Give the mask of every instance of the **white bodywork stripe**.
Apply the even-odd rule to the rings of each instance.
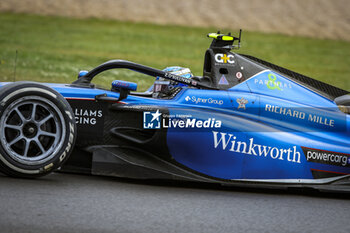
[[[315,179],[232,179],[232,181],[255,182],[258,183],[280,183],[299,184],[324,184],[332,182],[348,177],[350,177],[350,175],[345,175],[343,176],[333,177],[329,178]]]

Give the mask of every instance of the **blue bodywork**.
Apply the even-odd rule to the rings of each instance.
[[[168,132],[168,143],[171,153],[178,162],[207,175],[225,179],[313,179],[312,170],[326,171],[346,174],[350,174],[350,134],[349,127],[350,121],[349,116],[340,111],[335,103],[271,71],[267,70],[252,78],[226,91],[206,91],[187,89],[176,102],[183,106],[170,110],[171,115],[189,114],[197,118],[204,120],[208,118],[208,111],[210,111],[210,117],[222,121],[222,127],[218,129],[208,130],[190,133],[188,129],[171,128]],[[302,147],[336,152],[344,156],[338,165],[319,163],[323,160],[311,162],[309,157],[303,152]],[[269,74],[274,74],[286,87],[280,90],[274,89],[269,89],[265,82]],[[211,99],[221,100],[223,104],[205,103],[193,103],[189,106],[185,100],[186,96],[205,99]],[[291,110],[292,114],[285,115],[271,110],[272,106]],[[240,108],[236,100],[243,98],[248,101],[244,108]],[[242,148],[237,148],[237,141],[242,143]],[[236,145],[232,147],[234,141]]]
[[[163,118],[167,131],[167,146],[172,157],[179,163],[197,172],[211,177],[228,180],[289,180],[293,182],[297,179],[314,179],[312,171],[317,171],[345,175],[350,174],[350,116],[340,111],[334,102],[283,76],[270,70],[266,70],[227,90],[208,90],[185,88],[173,99],[168,100],[130,95],[122,101],[129,105],[147,105],[169,109],[169,117],[175,119],[179,116],[185,116],[185,120],[189,118],[205,121],[209,119],[222,122],[219,128],[212,127],[206,128],[168,126],[167,118]],[[67,99],[94,99],[98,95],[105,94],[109,97],[119,99],[119,93],[100,89],[79,88],[63,84],[46,84],[60,93]],[[267,83],[271,74],[277,78],[275,82]],[[239,107],[238,99],[246,100],[246,103]],[[276,85],[280,81],[280,88],[271,89],[271,85]],[[307,148],[316,149],[315,153]]]
[[[210,118],[222,122],[220,128],[207,128],[203,129],[191,128],[169,127],[167,133],[167,143],[171,156],[179,163],[193,170],[215,178],[234,180],[247,179],[313,179],[312,171],[323,171],[338,174],[350,174],[350,116],[340,111],[334,102],[270,70],[266,70],[242,83],[227,90],[206,90],[185,88],[173,99],[169,100],[148,98],[130,95],[123,101],[127,104],[138,105],[151,105],[169,108],[169,116],[185,115],[192,119],[206,120]],[[46,84],[60,93],[66,98],[93,99],[98,95],[105,94],[109,97],[119,98],[119,93],[98,89],[77,88],[61,84]],[[280,89],[272,89],[268,87],[269,74],[274,74],[282,85]],[[326,153],[308,154],[304,154],[303,147],[316,149]],[[237,100],[242,98],[248,101],[241,109]],[[325,163],[330,160],[334,160],[334,164]],[[327,154],[327,150],[337,154]]]

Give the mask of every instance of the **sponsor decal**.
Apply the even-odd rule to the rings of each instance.
[[[308,114],[308,121],[316,123],[323,125],[328,125],[326,126],[334,127],[334,121],[333,119],[329,119],[325,117],[316,115],[314,114]]]
[[[103,116],[103,111],[101,110],[95,110],[79,108],[75,108],[74,111],[75,118],[76,122],[76,124],[85,125],[96,125],[97,121],[98,118],[102,118]]]
[[[194,80],[188,79],[190,78],[185,78],[181,76],[176,75],[168,72],[166,72],[165,75],[165,77],[170,79],[171,80],[176,81],[190,85],[195,86],[199,85],[198,84],[198,82]]]
[[[243,76],[241,72],[237,72],[236,74],[236,78],[240,80]]]
[[[168,115],[160,113],[158,109],[156,112],[150,112],[152,111],[142,113],[144,117],[143,120],[143,125],[144,129],[160,129],[161,127],[165,129],[168,128],[199,128],[197,129],[206,128],[221,128],[222,122],[213,118],[209,118],[205,120],[195,118],[190,115],[184,114]]]
[[[242,97],[242,98],[236,100],[238,104],[239,104],[238,109],[242,109],[240,108],[246,109],[246,106],[245,106],[248,102],[248,100],[247,100]]]
[[[120,87],[128,88],[130,85],[130,83],[123,81],[116,81],[114,84],[115,86]]]
[[[334,127],[335,120],[322,116],[315,114],[308,113],[294,109],[290,108],[283,107],[267,104],[266,103],[264,110],[267,112],[271,112],[282,115],[304,120],[314,123],[327,126]]]
[[[163,118],[163,128],[197,128],[201,129],[202,128],[221,128],[221,126],[222,122],[219,120],[214,119],[216,118],[208,118],[207,120],[203,120],[194,118],[167,118],[169,119]]]
[[[144,129],[160,129],[161,125],[160,116],[163,114],[161,114],[158,109],[156,112],[143,112],[143,125]]]
[[[70,150],[73,145],[74,137],[74,125],[71,123],[69,123],[70,135],[69,133],[68,143],[66,148],[64,152],[60,155],[59,160],[61,162],[66,158],[67,154]],[[69,113],[70,114],[67,110],[66,113]]]
[[[344,167],[350,167],[350,154],[341,153],[323,150],[316,149],[304,147],[302,147],[303,152],[307,160],[307,161],[311,162],[334,165]]]
[[[71,106],[74,114],[74,118],[76,122],[77,130],[79,134],[79,138],[89,137],[93,133],[97,137],[103,136],[104,128],[104,123],[105,115],[108,115],[107,104],[100,102],[95,102],[92,104],[91,100],[87,99],[88,100],[76,99],[69,99],[70,106]]]
[[[191,102],[197,104],[208,104],[221,105],[223,104],[223,100],[221,100],[210,98],[204,98],[193,96],[189,97],[191,96],[186,96],[185,98],[186,102]]]
[[[165,75],[165,77],[171,79],[171,80],[176,81],[182,82],[186,84],[189,84],[196,85],[196,82],[194,82],[191,80],[190,79],[179,76],[166,72]]]
[[[273,74],[271,72],[268,76],[268,80],[269,79],[267,83],[268,84],[266,84],[269,89],[273,90],[278,89],[276,90],[281,90],[280,86],[281,84],[282,83],[278,81],[278,82],[276,81],[277,77]]]
[[[220,148],[224,151],[229,151],[235,153],[239,153],[259,157],[270,158],[276,161],[276,159],[293,163],[301,163],[300,159],[300,152],[297,151],[297,146],[293,146],[288,148],[273,147],[254,143],[254,137],[249,138],[249,140],[245,141],[241,141],[233,134],[224,133],[222,132],[212,131],[213,135],[214,149],[220,149]]]
[[[292,89],[292,85],[290,83],[278,81],[276,75],[272,73],[271,72],[268,76],[268,80],[258,79],[254,79],[254,83],[258,85],[266,85],[268,89],[273,90],[284,91],[282,90],[288,89]]]
[[[226,63],[232,64],[236,61],[234,61],[234,56],[231,54],[227,55],[227,54],[218,53],[213,57],[215,57],[215,61],[218,63],[223,63],[227,64]]]
[[[222,75],[220,79],[218,84],[221,85],[229,85],[229,84],[225,76],[226,75]]]
[[[193,80],[191,80],[191,82],[193,86],[197,86],[198,82]]]

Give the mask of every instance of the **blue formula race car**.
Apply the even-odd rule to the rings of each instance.
[[[304,187],[332,191],[350,191],[350,94],[346,91],[248,55],[238,54],[231,51],[234,47],[239,47],[240,39],[229,34],[211,33],[212,42],[205,54],[203,76],[193,76],[188,68],[172,67],[162,70],[123,60],[111,60],[89,71],[79,73],[79,78],[71,84],[44,84],[29,82],[0,83],[0,168],[3,173],[17,177],[38,177],[56,170],[141,179],[168,179],[260,187]],[[133,70],[156,78],[153,86],[147,92],[136,92],[137,84],[120,80],[113,81],[111,91],[96,87],[91,81],[100,73],[107,70],[122,68]]]

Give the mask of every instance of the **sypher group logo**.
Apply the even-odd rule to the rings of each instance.
[[[160,129],[161,127],[161,122],[160,118],[162,114],[161,114],[158,109],[156,112],[143,112],[143,128],[146,129]]]

